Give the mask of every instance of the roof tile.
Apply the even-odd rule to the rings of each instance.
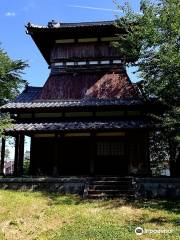
[[[39,97],[40,93],[41,93],[42,87],[35,87],[29,86],[27,87],[26,87],[24,91],[16,98],[14,102],[18,103],[27,102],[31,102]]]
[[[6,134],[7,133],[16,132],[29,132],[42,131],[40,132],[57,131],[59,132],[64,131],[78,131],[89,130],[87,131],[96,130],[107,130],[128,129],[150,128],[152,126],[151,123],[144,120],[120,120],[118,121],[83,121],[63,122],[56,122],[36,123],[17,123],[12,126],[12,127],[5,129]]]
[[[5,112],[6,111],[17,110],[17,109],[21,110],[28,109],[44,109],[53,108],[57,109],[73,107],[74,108],[79,107],[83,107],[100,106],[98,107],[105,106],[127,106],[144,105],[144,101],[140,99],[136,99],[131,98],[127,99],[123,99],[125,100],[119,99],[111,99],[113,100],[105,99],[93,99],[73,100],[57,100],[51,101],[47,100],[30,102],[18,103],[14,102],[3,105],[0,109]]]

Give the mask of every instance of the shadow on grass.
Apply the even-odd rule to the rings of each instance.
[[[159,225],[163,225],[167,223],[173,224],[175,226],[179,227],[180,225],[180,220],[179,218],[175,218],[171,219],[173,218],[170,219],[165,217],[155,217],[157,218],[153,218],[149,219],[148,223],[159,224]]]
[[[178,216],[175,217],[171,215],[163,216],[164,217],[160,216],[154,217],[150,215],[146,214],[143,214],[139,219],[135,220],[133,220],[127,221],[127,224],[131,224],[129,225],[136,227],[142,225],[140,224],[145,224],[147,225],[152,224],[161,227],[165,226],[169,226],[169,224],[173,225],[175,227],[179,228],[180,226],[180,220]]]
[[[170,212],[168,213],[180,214],[180,200],[174,200],[156,199],[158,200],[154,200],[142,201],[143,200],[136,201],[133,203],[135,207],[142,208],[147,208],[152,211],[160,210]]]
[[[141,215],[137,220],[133,220],[127,221],[127,225],[135,228],[142,224],[154,224],[157,226],[166,226],[166,224],[170,224],[176,227],[180,227],[180,218],[176,215],[180,213],[180,201],[159,199],[155,200],[139,200],[125,199],[103,200],[93,200],[83,199],[76,195],[72,195],[70,194],[66,195],[58,194],[59,193],[42,192],[42,194],[50,200],[48,205],[76,205],[85,204],[92,205],[93,208],[101,208],[111,210],[126,206],[132,207],[136,209],[139,209],[151,211],[152,213],[157,211],[167,211],[168,215],[163,213],[162,217],[160,212],[159,212],[157,216],[146,213]]]
[[[89,203],[89,204],[98,203],[98,207],[102,207],[108,209],[113,209],[118,208],[124,206],[132,206],[133,208],[142,209],[148,209],[148,210],[153,212],[158,211],[165,211],[169,213],[176,214],[180,214],[180,200],[159,199],[155,199],[147,200],[140,199],[136,200],[131,198],[130,199],[126,198],[110,200],[94,200],[84,199],[77,195],[67,194],[66,195],[62,194],[43,191],[42,194],[47,197],[52,201],[52,204],[76,205],[80,204]]]
[[[147,209],[151,211],[155,211],[159,210],[165,211],[176,214],[180,214],[180,200],[160,199],[149,199],[151,200],[142,199],[124,198],[112,199],[96,200],[84,199],[78,195],[57,193],[48,191],[40,191],[42,195],[52,200],[52,204],[57,204],[74,205],[88,203],[97,203],[98,201],[98,207],[101,207],[109,209],[118,208],[124,206],[131,206],[135,208],[142,209]]]
[[[162,215],[161,217],[161,212],[159,212],[158,216],[156,217],[151,216],[151,214],[143,214],[138,220],[134,220],[134,221],[130,220],[129,224],[135,227],[138,226],[143,223],[144,224],[153,224],[161,226],[163,226],[167,224],[171,224],[175,227],[180,227],[180,216],[176,216],[180,214],[180,200],[167,200],[163,199],[143,200],[122,199],[116,199],[118,200],[106,201],[102,202],[102,207],[106,208],[107,209],[114,209],[119,208],[125,206],[130,206],[136,209],[138,209],[147,210],[151,212],[163,211]],[[168,215],[164,214],[166,211]]]
[[[147,209],[151,211],[158,211],[156,210],[162,211],[160,210],[165,211],[176,214],[180,214],[180,200],[159,199],[157,199],[146,200],[140,199],[136,200],[130,199],[118,199],[101,203],[105,206],[103,207],[111,208],[118,208],[118,207],[130,205],[135,208],[142,209]]]
[[[81,197],[77,195],[73,194],[62,194],[53,192],[43,191],[42,190],[41,194],[50,200],[49,203],[49,205],[77,205],[83,203],[83,201]]]
[[[75,205],[89,203],[89,204],[98,203],[98,207],[106,208],[109,209],[113,209],[118,208],[124,206],[130,206],[134,208],[141,209],[147,209],[150,211],[157,211],[157,210],[161,211],[166,211],[170,213],[179,214],[180,214],[180,200],[170,199],[154,199],[148,200],[144,199],[122,198],[102,200],[97,200],[83,199],[81,196],[73,194],[66,194],[48,191],[42,191],[38,190],[32,191],[12,189],[5,189],[3,190],[11,191],[28,193],[39,192],[41,196],[47,197],[51,202],[51,204],[58,205],[58,204],[71,205]]]

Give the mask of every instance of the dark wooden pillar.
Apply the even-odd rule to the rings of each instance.
[[[150,162],[150,135],[149,137],[150,133],[148,131],[145,136],[145,167],[147,176],[151,176],[152,174]]]
[[[2,174],[3,176],[4,172],[3,169],[4,171],[4,166],[5,152],[5,139],[3,136],[1,144],[1,157],[0,170],[0,174]]]
[[[24,152],[24,135],[22,134],[18,134],[15,138],[15,152],[14,169],[14,174],[15,176],[19,176],[23,175],[23,168]]]
[[[93,133],[91,134],[90,149],[91,156],[90,159],[90,175],[94,175],[95,173],[95,166],[96,150],[96,141],[95,134]]]
[[[58,143],[57,147],[58,147],[57,151],[57,155],[55,156],[59,159],[57,159],[58,163],[58,175],[64,175],[64,171],[65,155],[65,147],[64,143],[65,139],[65,135],[66,134],[62,133],[58,136]]]
[[[35,175],[35,171],[33,165],[34,167],[34,162],[33,161],[34,157],[33,150],[33,140],[34,140],[33,136],[31,136],[30,147],[30,158],[29,173],[31,175]]]
[[[58,136],[56,135],[54,139],[54,143],[53,146],[54,144],[53,149],[53,157],[52,155],[53,159],[53,166],[52,173],[53,177],[57,177],[59,173],[58,172]]]

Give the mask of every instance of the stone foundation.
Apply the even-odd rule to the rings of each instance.
[[[88,187],[90,177],[75,177],[68,177],[52,178],[48,177],[38,178],[0,178],[0,189],[6,189],[26,191],[45,191],[54,192],[62,194],[77,194],[81,196],[84,196],[85,191]],[[180,178],[173,178],[167,177],[157,178],[153,177],[149,178],[139,178],[133,178],[135,198],[173,198],[180,199]]]
[[[53,178],[45,177],[43,178],[0,178],[0,189],[23,190],[21,191],[46,191],[59,193],[63,194],[68,193],[74,194],[83,195],[86,184],[87,179],[85,178],[77,177],[73,177]]]
[[[160,177],[154,178],[136,178],[134,179],[135,189],[135,194],[137,198],[173,198],[180,199],[180,178],[174,178],[166,177],[158,178]]]

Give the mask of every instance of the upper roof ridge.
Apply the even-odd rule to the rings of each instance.
[[[103,21],[87,22],[76,22],[72,23],[72,22],[70,23],[60,22],[53,20],[47,23],[49,24],[46,25],[37,25],[30,22],[27,23],[26,27],[30,29],[31,28],[60,28],[75,27],[79,27],[96,26],[109,25],[113,25],[115,21],[116,20],[107,21]]]

